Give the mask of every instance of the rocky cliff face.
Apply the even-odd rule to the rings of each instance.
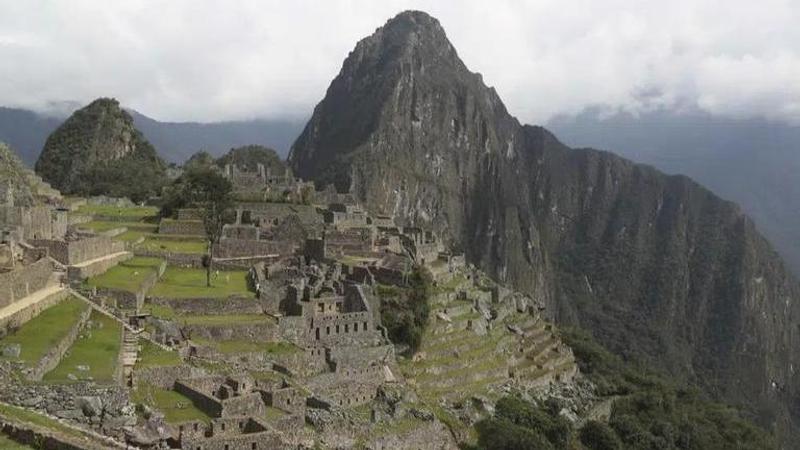
[[[686,380],[695,382],[727,401],[742,406],[787,438],[797,431],[800,408],[800,381],[795,373],[800,361],[800,290],[770,246],[735,205],[722,200],[686,177],[665,175],[649,167],[637,165],[607,152],[567,148],[544,128],[520,125],[507,111],[494,90],[485,86],[480,75],[468,72],[437,21],[421,12],[404,12],[355,46],[290,153],[289,162],[297,175],[354,192],[372,211],[395,214],[404,222],[434,226],[455,248],[464,249],[469,259],[500,280],[543,299],[558,322],[589,328],[605,345],[626,356],[638,358]]]
[[[35,166],[36,172],[55,187],[65,193],[85,195],[105,194],[109,195],[138,197],[135,201],[157,192],[163,182],[164,164],[151,146],[134,126],[131,116],[121,108],[115,99],[102,98],[77,111],[49,136]]]
[[[5,144],[0,141],[0,205],[33,206],[36,202],[35,195],[35,191],[29,180],[30,171],[23,164],[17,155]]]

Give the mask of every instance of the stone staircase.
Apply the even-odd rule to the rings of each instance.
[[[133,387],[133,370],[138,359],[139,348],[138,337],[137,335],[128,329],[123,327],[122,332],[122,342],[120,355],[120,359],[122,370],[122,385],[129,387]]]

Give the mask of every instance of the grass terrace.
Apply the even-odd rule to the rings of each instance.
[[[20,344],[21,348],[19,359],[28,364],[35,364],[45,355],[47,351],[63,339],[78,320],[80,316],[88,307],[86,303],[74,297],[69,297],[59,303],[43,311],[36,317],[25,324],[15,333],[0,340],[0,347],[9,344]]]
[[[87,280],[86,284],[91,287],[105,288],[109,288],[132,292],[136,292],[149,275],[156,272],[163,261],[158,258],[136,257],[120,263],[102,274]]]
[[[161,348],[149,341],[142,339],[141,341],[141,350],[138,355],[139,357],[135,368],[162,367],[175,366],[179,365],[183,362],[177,352],[173,351],[168,351]]]
[[[158,213],[158,208],[149,206],[118,207],[110,205],[105,205],[87,204],[79,207],[76,213],[88,215],[127,218],[129,218],[133,220],[151,216],[156,216]]]
[[[132,400],[137,403],[146,404],[157,409],[163,413],[166,421],[173,424],[187,421],[198,420],[209,423],[211,418],[204,412],[195,406],[189,398],[175,391],[163,389],[149,384],[140,383],[132,393]]]
[[[157,229],[157,225],[144,222],[128,222],[106,221],[92,221],[77,225],[78,228],[87,229],[96,232],[102,232],[118,228],[124,227],[128,229],[128,231],[137,231],[141,233],[155,233]]]
[[[248,288],[247,277],[247,271],[222,271],[212,274],[211,287],[206,287],[206,269],[168,267],[163,276],[150,292],[151,296],[166,298],[225,298],[236,295],[245,296],[255,296]]]
[[[92,379],[97,382],[112,382],[120,348],[121,326],[118,322],[94,310],[90,317],[91,326],[83,330],[81,334],[55,369],[45,374],[44,380],[51,382],[69,382],[73,381],[68,375],[72,374],[76,379]],[[87,366],[89,370],[79,370],[77,366]]]
[[[148,236],[145,240],[135,248],[151,252],[168,253],[201,254],[205,254],[207,250],[207,242],[203,239],[178,240],[174,239],[160,239],[155,236]]]

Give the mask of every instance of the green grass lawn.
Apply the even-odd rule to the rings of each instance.
[[[86,303],[74,297],[68,297],[59,303],[43,311],[36,317],[25,324],[15,333],[0,340],[0,347],[9,344],[21,344],[21,351],[19,359],[29,364],[35,364],[43,357],[48,350],[64,338],[77,321],[81,313],[89,307]]]
[[[138,206],[122,208],[108,205],[99,205],[87,204],[79,207],[77,211],[79,214],[94,215],[123,217],[133,219],[142,218],[150,216],[154,216],[158,214],[158,208],[149,206],[140,207]]]
[[[157,258],[136,257],[120,263],[102,274],[91,278],[86,281],[87,285],[93,287],[110,288],[133,292],[137,291],[148,276],[157,270],[162,261],[161,259]]]
[[[136,231],[154,233],[157,229],[157,225],[143,222],[128,222],[106,221],[92,221],[77,225],[77,228],[86,229],[96,232],[101,232],[123,227],[127,228],[130,231]]]
[[[93,311],[90,317],[92,326],[84,330],[55,369],[45,374],[44,380],[52,382],[71,382],[67,375],[71,373],[80,379],[85,379],[90,375],[96,382],[112,382],[120,348],[121,326],[118,322],[100,313]],[[80,365],[90,366],[88,371],[81,371],[76,368]]]
[[[136,368],[158,367],[169,366],[175,366],[183,363],[177,352],[164,350],[149,341],[143,339],[140,340],[141,346],[141,350],[139,353],[139,360],[137,361]]]
[[[160,305],[147,303],[142,308],[143,312],[151,314],[152,316],[164,319],[175,319],[176,315],[175,311],[169,306]]]
[[[147,239],[135,248],[155,252],[162,252],[194,254],[205,254],[207,249],[207,244],[205,240],[199,239],[188,240],[160,239],[151,235]]]
[[[255,296],[252,292],[248,290],[247,281],[247,271],[221,271],[218,276],[212,273],[212,287],[206,287],[206,270],[202,269],[168,267],[164,275],[150,292],[151,296],[167,298],[198,298],[202,297],[213,298],[224,298],[234,295]]]
[[[210,417],[194,405],[190,399],[179,393],[171,390],[167,390],[151,385],[142,383],[138,385],[132,393],[132,399],[134,402],[146,404],[157,409],[163,413],[166,421],[169,423],[177,423],[194,420],[200,420],[207,423],[210,422]]]

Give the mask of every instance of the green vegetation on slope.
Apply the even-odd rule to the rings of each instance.
[[[608,424],[590,420],[577,430],[557,414],[561,408],[556,400],[539,405],[510,397],[503,398],[498,403],[494,415],[478,423],[479,447],[486,450],[505,449],[562,449],[583,448],[592,450],[639,449],[678,449],[687,450],[742,449],[772,449],[776,446],[766,432],[740,417],[736,410],[708,399],[695,389],[678,386],[671,381],[627,364],[592,340],[588,335],[575,331],[565,333],[564,340],[572,347],[582,372],[596,384],[602,394],[620,396],[614,402]]]
[[[415,268],[408,280],[408,287],[384,286],[378,286],[378,293],[382,296],[381,309],[381,318],[383,325],[387,328],[390,339],[394,342],[408,345],[411,352],[415,352],[420,346],[430,312],[429,300],[432,293],[432,279],[430,273],[423,268]]]
[[[25,324],[14,333],[0,340],[0,346],[11,344],[20,344],[21,350],[19,359],[28,364],[36,364],[45,354],[51,348],[63,339],[78,320],[80,316],[88,307],[86,303],[74,297],[69,297],[42,312],[36,317]]]
[[[114,320],[94,310],[90,317],[89,325],[83,331],[56,368],[44,375],[44,380],[51,382],[67,382],[74,381],[68,376],[72,374],[76,379],[92,379],[97,382],[112,382],[117,362],[121,336],[121,325]],[[84,370],[80,370],[78,366],[86,366]]]
[[[106,195],[129,198],[138,203],[159,192],[166,181],[165,165],[152,146],[134,126],[131,116],[121,108],[115,99],[101,98],[74,113],[57,129],[49,136],[35,167],[37,172],[55,188],[67,194],[87,195]]]
[[[33,449],[34,447],[29,446],[19,443],[4,435],[0,434],[0,449],[7,450],[22,450]]]
[[[253,296],[253,293],[249,291],[247,280],[247,271],[222,271],[212,274],[211,281],[212,287],[206,287],[206,272],[202,269],[181,268],[169,266],[165,272],[162,278],[150,292],[151,296],[166,298],[223,298],[234,295]]]

